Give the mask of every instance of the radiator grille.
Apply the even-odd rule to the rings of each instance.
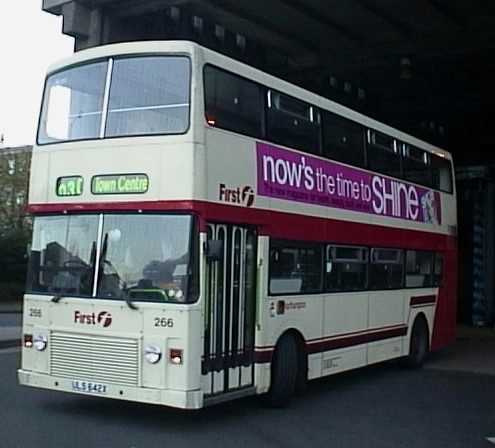
[[[79,334],[52,332],[50,340],[51,354],[51,375],[74,379],[89,380],[97,382],[134,386],[138,386],[139,350],[137,339],[88,336]]]

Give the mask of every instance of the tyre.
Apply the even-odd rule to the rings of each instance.
[[[429,351],[429,335],[428,326],[424,317],[419,317],[415,319],[410,339],[410,343],[409,354],[404,358],[403,363],[407,368],[419,368],[422,366]]]
[[[298,359],[297,376],[296,381],[295,392],[298,396],[302,395],[306,392],[308,384],[308,357],[306,351],[304,347],[304,342],[298,343]]]
[[[288,405],[295,392],[298,375],[298,348],[297,343],[294,337],[290,335],[285,335],[279,340],[272,360],[271,371],[271,385],[266,397],[268,404],[273,407],[283,407]]]

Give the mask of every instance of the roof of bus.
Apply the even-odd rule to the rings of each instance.
[[[171,40],[167,41],[153,41],[131,42],[104,45],[81,51],[50,66],[48,73],[57,71],[67,66],[79,64],[91,60],[114,56],[134,54],[147,54],[170,52],[178,54],[193,54],[200,50],[204,56],[204,62],[219,66],[238,75],[308,102],[318,107],[332,111],[368,127],[389,135],[402,141],[434,153],[442,157],[452,160],[451,154],[447,151],[369,117],[329,99],[323,97],[236,60],[222,54],[206,48],[194,42],[182,40],[178,41]]]

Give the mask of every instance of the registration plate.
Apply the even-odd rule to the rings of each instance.
[[[81,392],[93,394],[98,394],[103,395],[107,393],[107,386],[103,384],[86,381],[73,380],[72,383],[72,389],[77,392]]]

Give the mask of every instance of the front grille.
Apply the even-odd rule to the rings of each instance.
[[[51,352],[51,374],[60,377],[131,386],[137,386],[139,379],[138,371],[139,367],[139,348],[137,339],[91,336],[77,334],[57,332],[52,332],[50,340]]]

